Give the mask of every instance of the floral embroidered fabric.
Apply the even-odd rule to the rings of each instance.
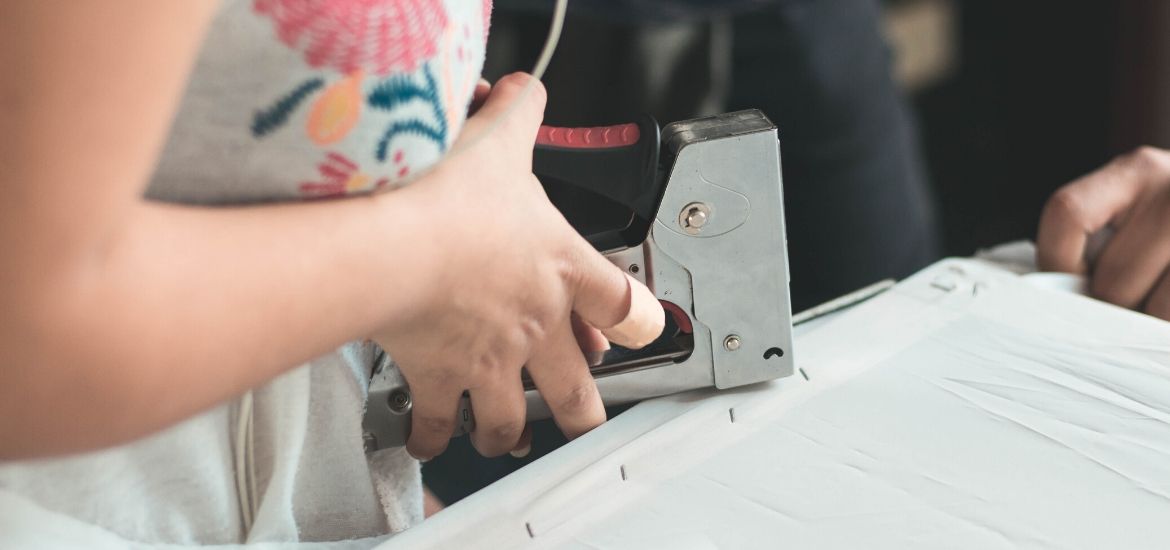
[[[491,0],[236,0],[224,8],[221,18],[232,18],[231,25],[214,25],[190,84],[173,133],[148,196],[184,202],[222,203],[326,197],[365,192],[401,182],[440,159],[460,129],[482,65]]]

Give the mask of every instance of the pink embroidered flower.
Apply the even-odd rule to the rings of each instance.
[[[413,72],[422,62],[437,54],[438,40],[449,22],[442,0],[254,0],[254,11],[275,20],[278,38],[288,46],[303,52],[307,63],[314,68],[328,67],[345,74],[360,70],[379,76],[397,72]]]
[[[326,159],[317,165],[318,172],[321,178],[319,181],[308,181],[300,183],[299,188],[303,196],[314,198],[325,198],[341,196],[354,193],[366,192],[384,187],[389,183],[389,179],[385,177],[375,180],[370,176],[360,171],[359,165],[342,154],[331,152],[326,155]]]

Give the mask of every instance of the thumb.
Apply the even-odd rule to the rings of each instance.
[[[1037,237],[1037,262],[1040,270],[1083,274],[1088,271],[1087,249],[1091,235],[1100,231],[1123,216],[1130,208],[1153,178],[1157,177],[1157,171],[1151,169],[1148,160],[1141,158],[1148,153],[1140,150],[1119,158],[1100,169],[1068,184],[1057,191],[1047,202],[1041,216]]]
[[[542,120],[547,97],[545,88],[540,81],[525,73],[514,73],[499,79],[491,89],[482,105],[468,121],[458,141],[477,140],[487,133],[497,134],[507,142],[508,147],[522,148],[530,152],[535,143],[538,130]]]

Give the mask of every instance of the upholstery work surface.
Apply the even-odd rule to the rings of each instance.
[[[769,548],[781,545],[797,548],[1170,548],[1170,324],[1079,296],[1037,287],[1027,279],[978,260],[946,260],[914,276],[884,294],[816,326],[804,327],[796,342],[796,360],[803,373],[781,381],[723,393],[697,392],[644,402],[560,450],[443,511],[420,526],[386,542],[381,548]]]

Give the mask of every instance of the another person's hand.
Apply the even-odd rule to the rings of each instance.
[[[398,192],[433,215],[433,225],[422,236],[417,258],[402,258],[403,262],[421,261],[435,277],[428,294],[416,297],[409,322],[387,328],[374,338],[396,359],[413,393],[412,429],[407,448],[413,456],[426,460],[444,451],[455,425],[458,400],[468,390],[477,424],[471,438],[478,451],[490,457],[515,449],[524,430],[526,407],[520,369],[526,368],[564,433],[572,439],[604,422],[606,413],[579,344],[581,329],[574,330],[575,317],[617,343],[640,348],[661,334],[665,314],[652,294],[593,249],[552,206],[532,172],[532,152],[543,113],[546,93],[538,83],[525,98],[522,91],[530,76],[513,75],[499,81],[466,126],[452,156],[436,168],[436,177],[423,179]]]
[[[1091,295],[1130,309],[1139,309],[1157,317],[1170,320],[1170,173],[1170,151],[1145,147],[1118,158],[1102,168],[1063,187],[1054,194],[1043,211],[1037,239],[1038,267],[1042,270],[1089,275]],[[1090,235],[1107,228],[1114,233],[1094,260],[1087,257]]]

